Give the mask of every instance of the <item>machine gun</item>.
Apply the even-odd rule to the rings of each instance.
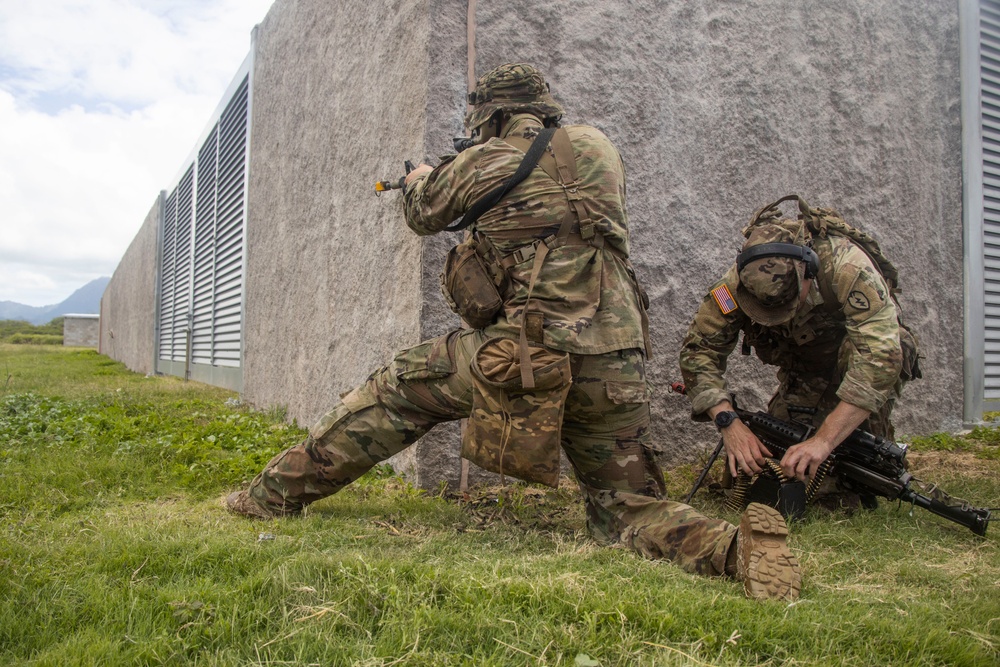
[[[952,498],[932,485],[926,488],[908,472],[906,462],[907,446],[857,429],[837,447],[820,469],[810,486],[818,486],[821,477],[828,473],[835,474],[846,489],[862,494],[867,493],[915,505],[970,529],[975,534],[985,536],[991,516],[991,510],[974,506],[964,501]],[[778,459],[783,457],[788,448],[806,440],[814,434],[814,428],[803,424],[782,421],[766,413],[735,409],[740,418],[772,453]]]
[[[846,489],[862,494],[870,494],[915,505],[970,529],[976,535],[985,536],[991,517],[991,509],[976,507],[965,501],[953,498],[933,485],[925,485],[908,473],[906,461],[907,446],[857,429],[840,444],[820,467],[815,478],[810,483],[810,489],[814,492],[826,474],[835,474]],[[799,423],[783,421],[763,412],[752,412],[735,407],[735,411],[741,419],[777,459],[781,459],[789,448],[810,438],[815,432],[814,427]],[[689,501],[701,484],[723,448],[721,441],[685,500]],[[683,389],[680,385],[673,390],[683,394]]]

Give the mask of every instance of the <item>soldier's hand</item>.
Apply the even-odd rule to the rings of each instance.
[[[727,458],[731,474],[736,477],[740,469],[750,475],[761,473],[766,458],[772,456],[771,452],[765,447],[747,425],[736,419],[731,425],[722,430],[722,435],[727,454]]]
[[[813,437],[789,448],[782,459],[780,464],[785,475],[807,482],[814,477],[819,466],[827,459],[834,448],[824,441]]]
[[[426,164],[421,163],[421,164],[414,168],[405,178],[405,183],[408,187],[413,180],[433,171],[432,167]]]

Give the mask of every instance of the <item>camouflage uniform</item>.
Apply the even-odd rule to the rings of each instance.
[[[889,415],[903,385],[900,377],[902,358],[897,311],[885,281],[863,250],[845,237],[813,238],[812,247],[818,257],[820,270],[803,304],[788,321],[777,326],[764,326],[751,320],[739,306],[727,314],[713,295],[723,285],[739,302],[742,298],[739,274],[735,265],[710,289],[695,316],[681,347],[680,364],[695,420],[707,420],[706,410],[731,397],[723,373],[742,330],[744,354],[752,347],[763,363],[778,366],[779,387],[767,410],[778,418],[789,420],[788,406],[817,408],[814,417],[796,412],[792,417],[818,426],[840,400],[872,412],[865,429],[891,438]]]
[[[270,513],[295,513],[307,504],[337,492],[378,463],[404,449],[438,423],[469,417],[473,405],[474,377],[469,365],[480,346],[494,337],[517,338],[527,297],[532,252],[540,239],[551,239],[571,211],[585,210],[583,223],[574,229],[578,242],[554,247],[541,266],[528,309],[542,315],[541,345],[570,354],[572,377],[562,421],[561,444],[584,494],[589,529],[599,543],[621,543],[648,557],[671,559],[688,571],[709,575],[723,574],[737,528],[724,521],[708,519],[690,507],[664,499],[664,482],[650,437],[641,295],[629,262],[624,168],[619,154],[607,138],[592,126],[567,126],[579,175],[575,188],[564,188],[550,176],[546,156],[524,182],[478,220],[476,228],[502,256],[526,255],[510,268],[511,287],[497,321],[483,330],[460,329],[400,352],[390,364],[374,372],[364,384],[348,393],[311,430],[307,441],[275,457],[252,483],[248,495]],[[408,185],[405,194],[406,223],[418,234],[433,234],[461,216],[478,198],[510,177],[524,157],[523,146],[541,130],[542,122],[532,114],[516,114],[506,123],[504,136],[464,151]]]

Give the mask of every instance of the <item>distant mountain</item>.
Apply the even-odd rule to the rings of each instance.
[[[7,319],[27,321],[32,324],[44,324],[59,316],[71,313],[76,314],[98,314],[100,309],[100,300],[106,287],[110,281],[110,277],[101,277],[88,283],[76,291],[59,304],[39,307],[35,307],[9,301],[0,301],[0,320]]]
[[[54,306],[37,307],[29,306],[10,301],[0,301],[0,320],[21,320],[35,323],[34,318],[40,316],[46,312]],[[47,322],[47,320],[41,323]]]

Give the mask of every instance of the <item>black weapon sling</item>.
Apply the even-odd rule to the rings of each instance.
[[[532,143],[514,174],[503,184],[484,195],[473,204],[459,221],[445,228],[444,231],[461,231],[475,223],[479,217],[492,208],[517,185],[527,177],[537,164],[557,128],[543,128]]]

